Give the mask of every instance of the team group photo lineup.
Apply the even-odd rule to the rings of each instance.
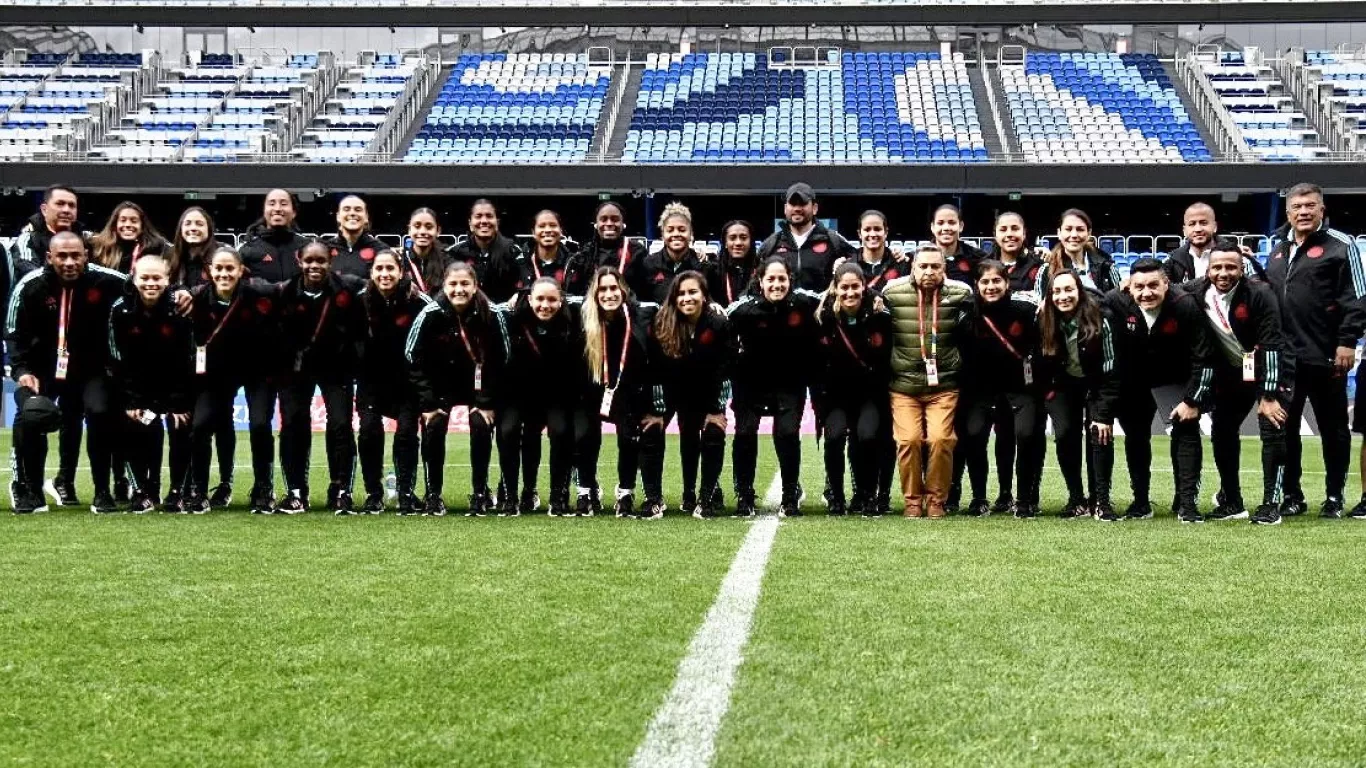
[[[894,222],[924,239],[892,245],[894,211],[866,210],[847,237],[821,222],[818,189],[799,181],[785,190],[777,228],[741,220],[697,222],[684,198],[659,206],[654,247],[634,233],[624,204],[604,199],[583,231],[548,208],[528,222],[502,221],[496,201],[479,199],[460,222],[421,206],[383,231],[402,232],[401,246],[385,243],[362,195],[304,204],[290,189],[271,189],[260,200],[260,217],[235,248],[221,240],[205,207],[186,207],[176,221],[155,221],[135,200],[120,202],[99,229],[84,229],[79,190],[55,183],[5,254],[5,356],[14,386],[10,502],[16,515],[73,507],[97,513],[204,513],[246,503],[252,513],[464,515],[661,518],[670,510],[699,518],[752,517],[765,509],[766,487],[756,483],[763,434],[770,435],[778,469],[777,514],[1062,517],[1102,520],[1248,521],[1267,526],[1304,513],[1366,520],[1366,497],[1355,505],[1347,487],[1353,432],[1366,433],[1363,408],[1349,409],[1348,380],[1361,375],[1357,349],[1366,328],[1366,273],[1354,238],[1328,226],[1329,199],[1311,182],[1283,189],[1282,223],[1262,257],[1218,229],[1217,200],[1192,202],[1182,213],[1180,247],[1118,268],[1083,209],[1070,208],[1045,221],[1001,211],[991,222],[969,222],[954,204],[939,205],[928,222]],[[1322,440],[1323,487],[1302,472],[1301,427],[1309,404]],[[803,422],[811,413],[823,464],[824,488],[802,487]],[[325,413],[326,500],[310,489],[315,400]],[[336,233],[306,237],[295,220],[306,205],[335,209]],[[1241,469],[1244,424],[1260,455],[1260,472]],[[1066,503],[1041,503],[1041,482],[1061,477]],[[250,437],[239,449],[233,415],[241,391]],[[447,464],[448,441],[468,441],[469,466]],[[1171,471],[1174,497],[1151,495],[1152,473]],[[663,483],[669,463],[681,468],[682,494],[669,499]],[[1153,434],[1170,434],[1170,457],[1153,457]],[[541,500],[538,479],[546,453],[550,498]],[[965,241],[965,231],[982,231],[981,249]],[[504,232],[529,227],[530,239],[514,240]],[[468,229],[454,246],[443,233]],[[1203,466],[1207,440],[1215,467]]]

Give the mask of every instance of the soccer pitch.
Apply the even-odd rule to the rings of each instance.
[[[461,518],[467,479],[465,437],[452,435],[447,499],[453,518],[254,516],[239,510],[202,516],[98,516],[75,510],[0,519],[0,566],[9,579],[0,594],[0,762],[34,764],[625,765],[641,747],[749,533],[764,522],[695,520],[673,512],[663,520]],[[1366,750],[1366,591],[1361,590],[1366,523],[1316,519],[1322,479],[1317,440],[1307,439],[1305,459],[1312,515],[1265,530],[1243,522],[1180,527],[1164,507],[1172,492],[1165,439],[1154,446],[1157,520],[1114,524],[1054,519],[830,519],[820,514],[821,460],[814,442],[803,443],[807,518],[779,522],[762,576],[752,627],[713,745],[717,765],[1360,765]],[[1258,489],[1256,441],[1244,441],[1245,495]],[[1061,478],[1052,469],[1045,481],[1045,510],[1061,507]],[[314,493],[326,487],[321,438],[314,447]],[[611,440],[606,441],[600,477],[606,486],[616,477]],[[759,471],[761,485],[772,479],[776,464],[765,439]],[[237,500],[244,504],[250,470],[238,468]],[[1117,508],[1127,504],[1127,480],[1117,471]],[[677,471],[666,478],[670,502],[677,502]],[[1207,456],[1205,497],[1216,476]]]

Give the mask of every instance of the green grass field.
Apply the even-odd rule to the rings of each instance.
[[[631,758],[752,523],[671,516],[657,522],[544,518],[255,517],[239,511],[203,516],[107,516],[64,510],[30,517],[0,516],[0,570],[9,578],[0,595],[0,762],[30,765],[144,764],[367,765],[623,765]],[[1164,508],[1156,521],[1116,524],[999,518],[928,521],[809,518],[782,522],[771,553],[748,647],[717,742],[717,765],[1361,765],[1366,762],[1366,591],[1361,590],[1366,523],[1302,518],[1268,530],[1241,523],[1178,526]],[[464,438],[452,438],[447,499],[459,505],[466,491]],[[810,440],[804,446],[804,483],[813,498],[821,486],[820,456]],[[1321,496],[1317,441],[1306,441],[1306,491]],[[1061,506],[1060,477],[1048,473],[1044,507]],[[1156,473],[1153,498],[1170,498],[1170,473]],[[609,439],[600,476],[606,485],[616,477]],[[760,485],[774,475],[771,449],[763,447]],[[1243,466],[1256,469],[1255,442],[1246,442]],[[1248,473],[1244,491],[1254,498],[1258,475]],[[1128,501],[1119,471],[1117,505]],[[239,468],[239,502],[249,472]],[[313,488],[327,485],[317,465]]]

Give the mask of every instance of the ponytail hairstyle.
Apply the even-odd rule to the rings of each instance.
[[[247,278],[249,274],[238,251],[233,247],[220,243],[216,243],[205,262],[206,272],[214,260],[220,256],[227,255],[242,268],[239,272],[238,281],[234,286],[234,292],[240,285],[242,280]],[[216,293],[216,287],[212,282],[212,277],[210,272],[208,290]]]
[[[411,212],[408,220],[410,229],[413,218],[414,219],[421,215],[429,216],[433,221],[436,227],[436,235],[439,236],[442,230],[439,217],[435,211],[429,207],[418,207]],[[439,241],[434,237],[432,245],[432,252],[436,253],[439,249]]]
[[[407,277],[404,273],[404,261],[398,252],[387,246],[376,251],[375,255],[370,265],[372,271],[374,266],[381,258],[388,258],[392,259],[399,271],[399,282],[400,286]],[[375,286],[374,281],[372,277],[367,278],[369,286]],[[378,287],[376,286],[373,293],[378,294]]]
[[[177,222],[172,246],[167,253],[168,268],[173,282],[186,282],[180,278],[182,269],[187,273],[197,265],[203,270],[206,280],[208,264],[220,245],[215,238],[216,231],[214,220],[204,208],[197,206],[191,206],[183,211]],[[193,244],[186,242],[183,235],[183,223],[190,214],[197,214],[203,217],[207,225],[206,239],[203,243]]]
[[[882,253],[884,259],[892,254],[887,242],[890,234],[889,229],[889,223],[885,214],[878,210],[874,209],[869,209],[860,214],[857,221],[859,226],[860,236],[860,240],[862,240],[862,236],[861,232],[863,223],[867,218],[874,217],[880,220],[883,226],[884,232],[883,238]]]
[[[601,379],[604,356],[604,341],[605,330],[600,313],[597,298],[599,286],[603,279],[611,277],[615,279],[623,295],[623,303],[620,312],[630,312],[631,293],[622,275],[615,265],[605,265],[595,269],[580,310],[580,318],[584,335],[585,357],[592,381],[596,384],[606,385]]]
[[[1011,211],[1008,211],[998,214],[993,223],[992,234],[992,239],[995,253],[999,254],[1005,252],[998,236],[997,231],[1002,221],[1007,218],[1012,217],[1020,220],[1021,225],[1023,232],[1021,245],[1020,256],[1024,255],[1029,251],[1028,239],[1028,229],[1023,217],[1021,214]]]
[[[1078,325],[1078,347],[1093,343],[1102,333],[1103,320],[1099,303],[1090,291],[1084,287],[1080,276],[1075,270],[1067,269],[1059,272],[1050,273],[1045,296],[1040,298],[1042,302],[1039,323],[1041,350],[1046,357],[1062,357],[1067,355],[1063,326],[1065,320],[1054,306],[1052,295],[1053,286],[1060,278],[1067,277],[1075,281],[1078,288],[1078,303],[1074,316]]]
[[[444,298],[444,284],[455,274],[464,273],[469,276],[476,289],[468,311],[477,321],[480,326],[486,328],[490,327],[492,323],[492,311],[491,303],[481,288],[477,271],[470,263],[458,261],[452,263],[444,270],[441,283],[441,294]]]
[[[744,258],[746,262],[752,262],[757,254],[757,244],[755,240],[753,224],[744,219],[733,219],[725,223],[721,229],[721,235],[722,243],[721,252],[717,257],[730,261],[731,257],[725,245],[725,239],[732,228],[738,226],[742,227],[748,232],[750,239],[750,247]]]
[[[1072,270],[1073,266],[1067,257],[1060,239],[1046,257],[1047,264],[1051,273],[1057,273],[1067,270]],[[1094,229],[1091,218],[1082,210],[1075,208],[1071,208],[1064,211],[1059,220],[1059,226],[1068,219],[1074,217],[1079,219],[1086,224],[1088,232],[1094,237]],[[1083,247],[1083,252],[1089,256],[1099,251],[1088,242]]]
[[[696,281],[702,293],[703,299],[703,314],[710,311],[710,295],[706,279],[699,271],[688,270],[678,274],[671,283],[666,299],[657,312],[654,327],[654,335],[665,355],[673,359],[681,359],[689,353],[694,329],[693,324],[677,310],[677,300],[683,284],[688,281]]]

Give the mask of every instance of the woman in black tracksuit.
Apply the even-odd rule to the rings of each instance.
[[[311,242],[299,251],[300,274],[280,287],[279,313],[282,336],[289,364],[280,392],[280,453],[287,491],[276,510],[293,514],[307,509],[311,446],[311,408],[315,389],[320,390],[326,413],[325,440],[329,473],[328,507],[338,514],[349,514],[354,508],[351,493],[356,452],[353,427],[354,385],[360,347],[367,329],[366,317],[358,295],[367,283],[355,277],[333,271],[330,248],[322,242]]]
[[[636,285],[635,271],[649,253],[643,241],[632,239],[626,235],[627,228],[623,210],[616,202],[604,201],[595,208],[593,225],[594,234],[582,249],[581,255],[585,271],[590,272],[598,266],[612,265],[625,275],[628,285]]]
[[[402,253],[402,274],[417,287],[419,291],[433,297],[440,295],[446,269],[453,261],[440,246],[439,236],[441,231],[436,213],[430,208],[423,207],[415,209],[410,216]]]
[[[682,500],[682,510],[702,519],[718,516],[724,507],[720,482],[726,439],[725,409],[730,397],[729,373],[735,354],[728,318],[712,305],[706,279],[698,272],[685,272],[674,278],[665,302],[659,307],[649,334],[649,373],[652,384],[647,414],[641,423],[642,483],[647,497],[638,515],[644,519],[662,518],[666,507],[662,494],[665,430],[677,414],[684,490]],[[748,508],[737,508],[737,515],[754,513],[752,502]],[[699,460],[701,472],[701,498],[697,495]]]
[[[393,449],[399,508],[416,512],[417,501],[414,493],[418,459],[418,405],[405,369],[404,352],[409,332],[416,318],[432,300],[403,275],[401,255],[384,248],[372,260],[370,281],[359,297],[365,313],[367,326],[357,373],[356,407],[359,417],[357,445],[366,497],[361,510],[368,514],[380,514],[384,509],[384,417],[396,420]]]
[[[857,262],[867,279],[867,288],[879,290],[892,280],[909,274],[911,264],[907,256],[893,252],[887,245],[889,226],[885,215],[878,210],[867,210],[859,217],[860,255]]]
[[[191,314],[195,348],[195,401],[191,426],[191,498],[186,509],[200,514],[211,508],[208,485],[212,440],[226,429],[233,429],[234,398],[239,388],[245,390],[250,422],[249,430],[254,484],[250,499],[252,513],[269,514],[275,510],[273,479],[275,456],[273,425],[278,384],[285,364],[276,315],[278,286],[244,277],[244,264],[235,250],[221,245],[209,261],[211,283],[195,288]]]
[[[552,278],[559,284],[565,295],[582,296],[586,290],[588,277],[584,272],[591,268],[574,253],[565,242],[559,213],[543,209],[534,217],[533,236],[536,245],[527,253],[518,252],[512,260],[500,259],[492,270],[497,275],[493,279],[497,286],[495,293],[490,293],[489,298],[496,303],[501,304],[512,298],[524,295],[536,281],[542,278]]]
[[[1054,425],[1057,459],[1068,489],[1069,501],[1061,516],[1068,519],[1094,515],[1105,520],[1118,520],[1111,507],[1110,494],[1113,459],[1113,422],[1118,410],[1119,378],[1115,340],[1117,333],[1099,298],[1083,287],[1081,278],[1075,272],[1065,271],[1051,276],[1039,321],[1041,360],[1036,374],[1047,389],[1044,406]],[[1083,441],[1088,446],[1089,501],[1082,481]],[[1038,507],[1018,503],[1015,516],[1022,518],[1035,517]]]
[[[1111,255],[1092,244],[1093,227],[1090,217],[1080,209],[1067,209],[1062,215],[1057,233],[1058,243],[1047,255],[1037,273],[1035,291],[1043,297],[1049,284],[1050,275],[1067,270],[1075,272],[1082,281],[1082,287],[1104,294],[1120,286],[1122,279]]]
[[[588,517],[601,511],[601,496],[597,478],[597,468],[602,442],[602,423],[606,421],[615,424],[618,472],[615,510],[619,517],[634,517],[634,496],[640,449],[640,423],[649,406],[647,340],[656,305],[643,306],[634,301],[621,273],[613,266],[602,266],[595,271],[578,313],[584,345],[581,375],[583,390],[575,417],[576,466],[578,477],[577,505],[569,513]]]
[[[630,283],[631,291],[642,301],[657,304],[664,303],[675,276],[686,271],[702,272],[703,265],[692,247],[693,231],[691,214],[688,208],[680,203],[672,202],[667,205],[659,221],[663,245],[660,251],[651,253],[638,263],[632,273],[634,282]]]
[[[110,321],[111,370],[124,414],[124,452],[132,472],[133,491],[129,510],[135,513],[149,512],[161,503],[161,475],[164,435],[163,423],[170,432],[170,490],[167,496],[167,511],[183,511],[183,493],[188,485],[190,408],[192,403],[193,348],[190,320],[178,314],[167,290],[169,282],[169,265],[159,256],[144,256],[133,267],[132,279],[124,296],[113,304]]]
[[[722,227],[722,251],[703,265],[702,271],[717,301],[729,305],[741,298],[752,284],[754,271],[758,261],[754,243],[753,228],[749,222],[741,220],[731,220]]]
[[[747,511],[754,507],[759,421],[764,415],[774,416],[773,439],[780,468],[782,492],[779,516],[800,516],[800,428],[819,343],[814,314],[820,300],[817,293],[792,288],[792,275],[785,259],[777,255],[766,260],[756,273],[757,291],[734,304],[726,311],[740,349],[735,367],[732,408],[736,419],[733,458],[733,468],[738,506]]]
[[[821,355],[818,376],[818,413],[824,426],[826,479],[830,494],[828,513],[839,516],[846,513],[844,487],[846,444],[854,482],[854,495],[846,511],[866,515],[881,514],[877,502],[882,458],[880,440],[885,430],[893,330],[890,312],[874,310],[875,294],[867,289],[867,281],[858,263],[846,262],[835,270],[831,292],[822,302],[817,314]]]
[[[1038,300],[1032,292],[1013,292],[1009,285],[1005,265],[993,259],[984,259],[978,266],[972,333],[966,337],[962,351],[966,367],[958,405],[964,430],[959,443],[969,472],[972,495],[967,514],[976,516],[1011,511],[1015,502],[1009,488],[1013,468],[1018,479],[1019,503],[1029,508],[1038,504],[1038,474],[1042,465],[1044,413],[1040,385],[1036,378],[1038,335],[1037,324]],[[988,470],[987,445],[993,425],[1003,422],[1010,426],[1004,438],[998,427],[997,440],[1012,443],[1008,461],[1014,461],[1014,443],[1019,445],[1018,468],[1008,463],[997,471],[1007,479],[1001,482],[1002,494],[993,507],[985,499]]]
[[[476,267],[458,261],[449,266],[439,284],[441,293],[417,316],[408,335],[405,354],[422,425],[422,459],[424,466],[426,501],[424,507],[428,514],[442,514],[447,432],[454,406],[467,405],[472,485],[466,516],[483,516],[493,509],[493,500],[488,481],[489,467],[493,449],[494,393],[499,391],[498,378],[504,359],[505,347],[497,316],[487,297],[480,291]],[[515,503],[506,511],[517,514]]]
[[[574,450],[573,416],[581,393],[579,384],[584,348],[577,324],[558,281],[549,275],[535,279],[527,293],[517,299],[512,309],[500,311],[506,363],[495,393],[500,461],[503,489],[499,507],[499,514],[529,513],[536,510],[536,487],[541,455],[541,431],[547,429],[550,446],[550,515],[561,516],[569,513],[569,486]],[[523,488],[518,499],[519,470]]]
[[[355,195],[348,195],[340,201],[336,217],[338,228],[337,233],[324,236],[320,239],[330,250],[332,269],[340,274],[349,275],[363,281],[369,278],[371,264],[377,253],[386,247],[369,230],[371,224],[367,205],[363,199]]]

